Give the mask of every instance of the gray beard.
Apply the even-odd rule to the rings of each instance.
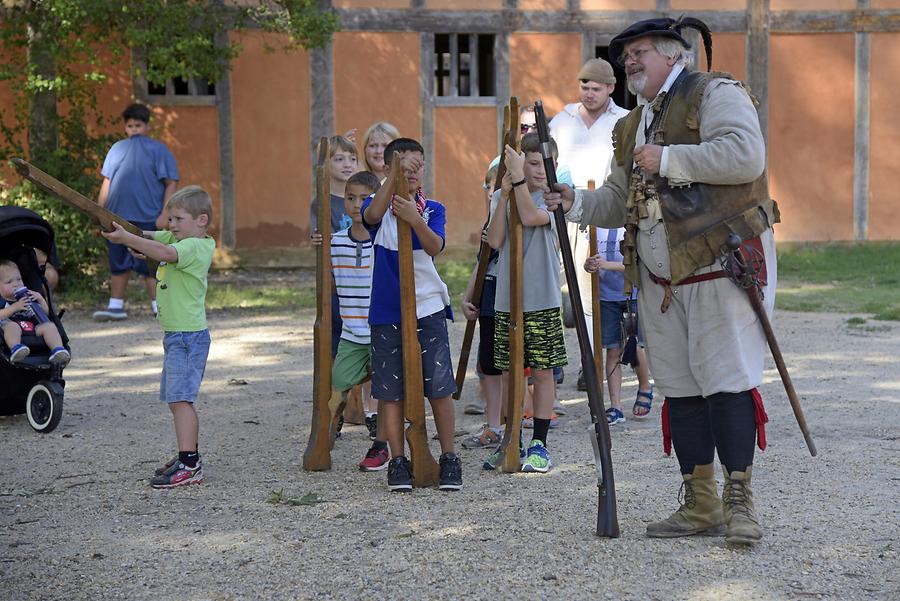
[[[627,76],[627,86],[630,93],[637,95],[643,95],[642,93],[647,83],[647,76],[643,73]]]

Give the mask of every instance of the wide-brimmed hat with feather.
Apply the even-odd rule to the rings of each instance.
[[[673,39],[681,43],[686,49],[691,47],[687,40],[682,36],[682,29],[687,28],[696,29],[702,37],[707,58],[707,70],[711,70],[712,58],[712,40],[709,27],[699,19],[683,16],[678,19],[666,18],[659,18],[643,20],[631,25],[611,40],[608,51],[610,60],[619,65],[625,43],[639,38],[651,36]]]

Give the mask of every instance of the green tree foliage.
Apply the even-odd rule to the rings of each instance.
[[[96,101],[111,72],[124,64],[152,84],[163,84],[170,78],[218,80],[241,50],[236,43],[223,43],[222,32],[249,27],[285,34],[280,50],[308,49],[325,45],[339,24],[335,13],[321,10],[316,0],[260,0],[255,3],[187,0],[0,0],[0,80],[14,92],[13,106],[0,107],[0,159],[25,156],[47,172],[89,197],[95,197],[99,187],[99,167],[110,145],[120,136],[102,135],[118,116],[101,114]],[[27,206],[43,215],[55,228],[66,277],[92,275],[105,248],[86,219],[25,183],[12,182],[12,187],[0,184],[0,201]],[[132,64],[132,52],[147,59]],[[142,63],[147,70],[138,73]]]

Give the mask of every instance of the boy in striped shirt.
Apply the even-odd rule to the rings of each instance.
[[[332,398],[330,406],[342,409],[350,389],[368,379],[370,371],[370,330],[368,319],[372,281],[372,242],[368,229],[363,225],[360,210],[365,199],[376,192],[380,186],[378,178],[370,172],[364,171],[356,173],[349,178],[345,186],[344,207],[352,222],[351,226],[333,234],[330,247],[332,271],[343,324],[332,371]],[[386,441],[376,433],[374,442],[359,466],[362,471],[377,471],[385,468],[390,458]],[[373,401],[365,397],[366,422],[377,421],[377,412],[371,411]]]

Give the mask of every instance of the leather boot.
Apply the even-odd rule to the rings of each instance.
[[[751,545],[760,541],[763,536],[763,532],[756,519],[752,498],[752,492],[750,484],[752,471],[752,466],[748,466],[745,472],[734,471],[729,475],[723,466],[726,479],[723,491],[723,503],[726,522],[726,543]]]
[[[648,524],[647,529],[647,536],[657,538],[670,538],[694,535],[721,536],[724,531],[723,525],[725,521],[722,504],[717,494],[717,487],[712,463],[695,466],[692,474],[683,475],[682,489],[679,495],[680,508],[666,519]]]

